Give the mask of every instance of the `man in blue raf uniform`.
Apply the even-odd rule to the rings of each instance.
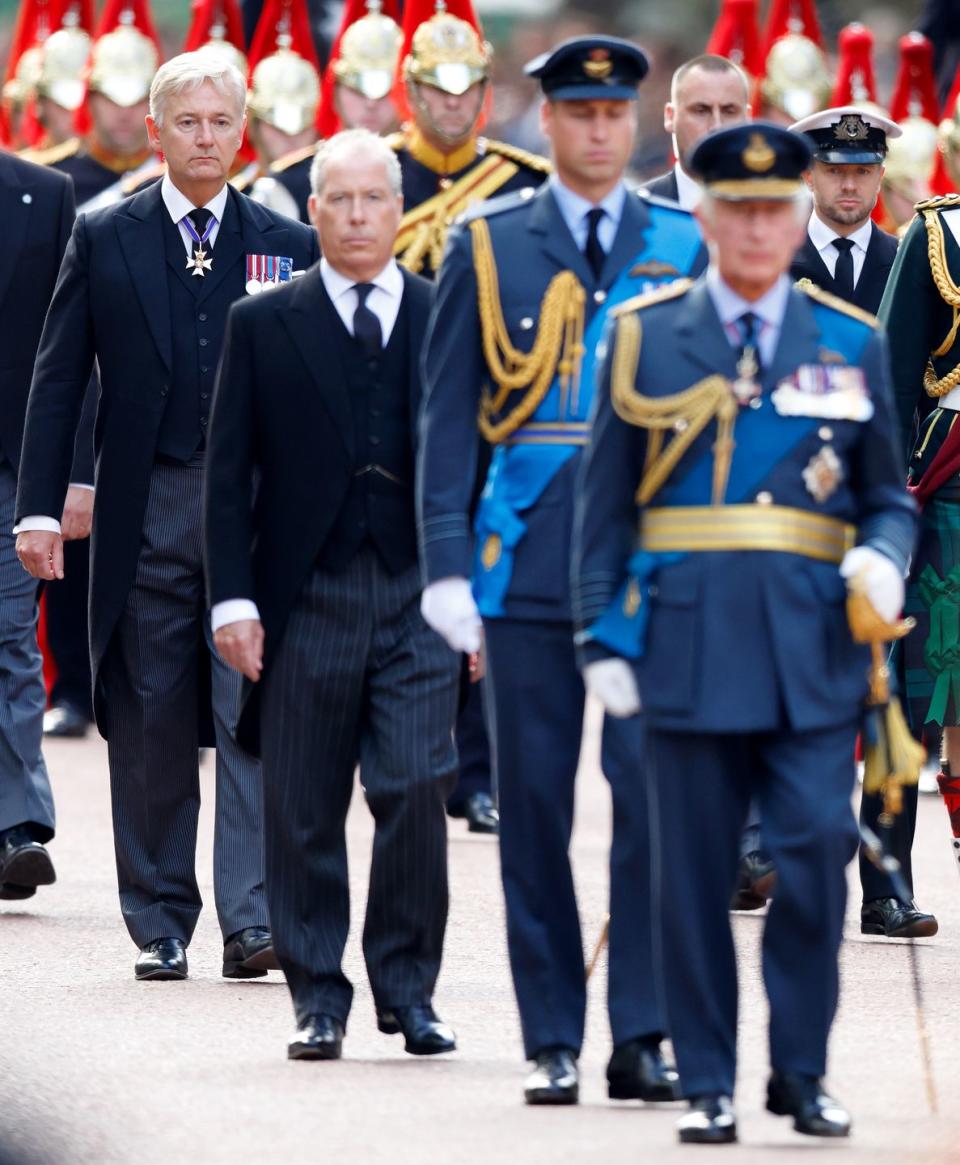
[[[878,615],[889,622],[902,608],[904,570],[914,539],[915,519],[896,445],[885,341],[871,318],[817,289],[795,290],[786,272],[806,224],[800,176],[810,160],[807,140],[776,125],[758,122],[716,132],[698,146],[691,159],[707,191],[697,214],[711,247],[711,268],[697,283],[681,282],[621,307],[600,382],[598,408],[580,483],[574,576],[586,684],[615,715],[638,710],[641,691],[648,730],[648,770],[658,810],[654,830],[672,859],[655,905],[668,1019],[684,1094],[692,1106],[678,1126],[682,1142],[716,1143],[736,1140],[734,1092],[737,1009],[736,959],[727,907],[737,874],[739,836],[749,801],[755,798],[779,879],[764,933],[763,970],[770,1007],[769,1111],[793,1117],[796,1131],[819,1136],[847,1136],[850,1117],[823,1091],[827,1040],[838,995],[837,961],[846,898],[845,867],[855,852],[857,833],[850,806],[860,706],[867,693],[868,650],[855,646],[845,618],[845,578],[855,576]]]
[[[572,645],[569,574],[574,484],[591,408],[595,350],[610,303],[704,265],[705,257],[696,222],[676,206],[628,192],[622,178],[635,135],[637,86],[648,70],[645,55],[630,43],[605,36],[568,41],[526,68],[543,86],[542,120],[557,171],[541,189],[506,196],[475,210],[449,234],[425,356],[427,388],[419,466],[425,617],[456,650],[476,651],[485,636],[501,819],[501,857],[511,962],[527,1057],[537,1062],[525,1088],[528,1103],[574,1103],[578,1096],[577,1060],[583,1037],[585,990],[581,934],[568,855],[585,696]],[[646,801],[634,771],[641,747],[639,722],[606,725],[603,764],[613,791],[609,1010],[615,1048],[607,1074],[612,1098],[666,1099],[673,1095],[674,1075],[659,1055],[664,1022],[654,994],[648,917],[642,908],[649,864]],[[484,440],[496,447],[477,515],[475,554],[468,522],[478,450]]]

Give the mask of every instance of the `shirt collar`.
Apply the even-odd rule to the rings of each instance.
[[[833,240],[838,237],[837,231],[822,221],[815,210],[811,215],[808,226],[808,234],[818,252],[824,252],[827,248],[832,246]],[[865,253],[869,245],[872,233],[872,223],[869,218],[861,227],[848,236],[851,242]]]
[[[703,194],[703,187],[686,173],[678,161],[674,168],[678,191],[678,202],[684,209],[691,210],[697,206]]]
[[[165,174],[161,181],[161,196],[169,214],[176,225],[191,211],[195,209],[194,205],[173,183],[168,174]],[[218,224],[222,223],[229,189],[225,183],[220,191],[210,200],[205,204],[205,208],[211,211]]]
[[[600,203],[595,204],[566,187],[555,173],[547,180],[559,207],[561,214],[572,234],[581,225],[586,214],[596,206],[602,208],[613,222],[615,228],[619,226],[625,203],[627,190],[623,181],[619,182]]]
[[[358,281],[345,275],[333,267],[325,257],[320,262],[321,277],[330,299],[335,302],[348,291],[354,288]],[[403,290],[403,277],[395,259],[391,258],[385,267],[369,282],[391,297],[401,298]]]
[[[756,301],[747,301],[732,289],[722,278],[717,268],[712,263],[708,268],[706,279],[708,290],[722,323],[726,326],[736,321],[746,312],[751,312],[764,323],[778,329],[782,323],[792,282],[787,274],[782,275],[773,286]]]

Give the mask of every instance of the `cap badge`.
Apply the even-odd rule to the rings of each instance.
[[[583,71],[590,78],[596,80],[605,80],[609,78],[613,70],[613,64],[608,50],[603,48],[595,48],[589,52],[587,59],[583,63]]]
[[[847,141],[865,141],[869,135],[869,129],[863,118],[858,114],[847,114],[833,127],[834,135],[837,139]]]
[[[776,159],[776,153],[762,133],[755,132],[750,135],[749,143],[740,156],[745,168],[754,173],[764,173],[768,171],[774,166]]]

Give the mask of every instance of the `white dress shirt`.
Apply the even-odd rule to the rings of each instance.
[[[834,278],[839,253],[832,241],[838,237],[837,230],[822,222],[815,209],[809,219],[808,234],[830,274]],[[847,237],[853,244],[851,252],[853,263],[853,278],[855,287],[863,268],[872,234],[872,223],[870,219]]]
[[[776,352],[792,281],[787,274],[782,275],[770,289],[756,301],[747,301],[727,285],[715,266],[711,263],[706,278],[708,292],[732,346],[739,350],[742,344],[742,335],[736,321],[747,312],[751,312],[761,321],[757,344],[761,363],[766,368],[770,367]]]
[[[178,227],[185,246],[185,257],[191,257],[195,243],[183,223],[185,216],[196,207],[173,183],[168,174],[161,179],[161,197],[172,220]],[[47,516],[32,515],[24,517],[14,529],[13,533],[32,531],[46,531],[61,534],[60,520]],[[226,183],[217,194],[204,205],[211,212],[215,221],[207,240],[213,248],[224,213],[228,194]],[[92,485],[80,483],[70,483],[80,488],[95,489]]]
[[[603,209],[605,213],[598,223],[597,232],[598,241],[605,252],[609,253],[613,245],[623,212],[627,193],[627,187],[620,181],[600,203],[595,204],[567,188],[554,173],[547,181],[565,222],[579,251],[583,252],[586,246],[589,228],[587,215],[595,206]]]
[[[703,187],[690,176],[686,172],[678,161],[674,167],[678,190],[678,203],[684,210],[691,211],[699,204],[703,194]]]
[[[389,340],[398,316],[404,288],[403,276],[395,260],[391,259],[381,272],[368,282],[373,283],[373,289],[366,298],[366,305],[379,318],[384,346]],[[353,319],[359,300],[355,280],[333,268],[326,258],[321,258],[320,274],[325,288],[346,329],[353,336]],[[213,632],[230,623],[245,620],[260,620],[259,612],[256,603],[246,597],[221,601],[211,609],[211,625]]]

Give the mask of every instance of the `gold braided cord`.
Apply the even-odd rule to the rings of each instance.
[[[950,275],[946,256],[944,235],[939,214],[936,209],[925,209],[923,214],[928,240],[928,257],[931,275],[942,299],[952,308],[953,318],[951,329],[941,345],[933,351],[932,356],[937,357],[945,355],[953,346],[960,324],[960,289]],[[945,395],[960,383],[960,365],[945,377],[938,380],[931,365],[924,377],[925,390],[932,398]]]
[[[483,398],[478,424],[483,437],[491,443],[498,443],[511,435],[528,420],[549,392],[554,376],[559,374],[561,391],[565,397],[572,383],[576,392],[584,348],[585,291],[571,271],[561,271],[550,281],[541,303],[538,329],[531,352],[525,353],[513,346],[504,320],[496,266],[488,226],[483,217],[470,222],[484,357],[498,391]],[[493,418],[504,409],[511,392],[525,389],[522,399],[499,422]]]
[[[684,391],[664,397],[647,397],[636,390],[635,383],[642,340],[642,327],[638,314],[626,314],[617,321],[611,379],[611,400],[616,413],[626,422],[646,429],[650,435],[642,478],[636,494],[637,503],[644,506],[660,490],[686,451],[714,417],[719,424],[714,448],[714,467],[712,489],[712,505],[723,505],[735,443],[733,436],[738,407],[730,382],[720,375],[709,376]],[[670,430],[675,434],[667,447],[663,451],[664,436]]]

